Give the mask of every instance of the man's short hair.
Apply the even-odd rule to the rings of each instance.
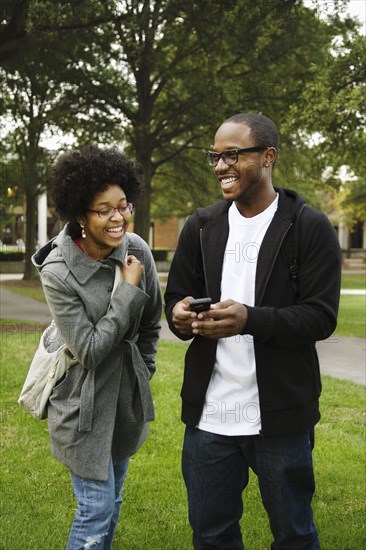
[[[231,123],[242,124],[250,128],[250,136],[254,143],[254,146],[274,147],[279,151],[280,138],[277,126],[271,119],[264,115],[255,113],[240,113],[235,115],[234,115],[224,121],[224,123]]]

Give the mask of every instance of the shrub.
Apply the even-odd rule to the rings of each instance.
[[[168,257],[169,249],[152,249],[152,254],[155,261],[160,261],[158,262],[164,261],[168,261]]]
[[[23,261],[25,256],[24,252],[0,251],[0,261]]]

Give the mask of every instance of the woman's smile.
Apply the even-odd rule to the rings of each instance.
[[[114,227],[104,229],[108,236],[109,237],[115,240],[118,240],[122,238],[125,232],[124,229],[124,224],[119,225]]]

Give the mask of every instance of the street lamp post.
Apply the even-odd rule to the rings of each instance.
[[[40,247],[45,245],[48,241],[47,234],[47,195],[48,194],[44,193],[38,197],[38,244]]]

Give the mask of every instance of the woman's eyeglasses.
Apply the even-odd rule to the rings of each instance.
[[[103,219],[108,219],[113,216],[117,210],[122,216],[127,213],[127,212],[132,213],[133,209],[133,204],[131,203],[126,203],[117,207],[108,207],[101,209],[97,210],[87,209],[87,211],[97,213],[100,218]]]

